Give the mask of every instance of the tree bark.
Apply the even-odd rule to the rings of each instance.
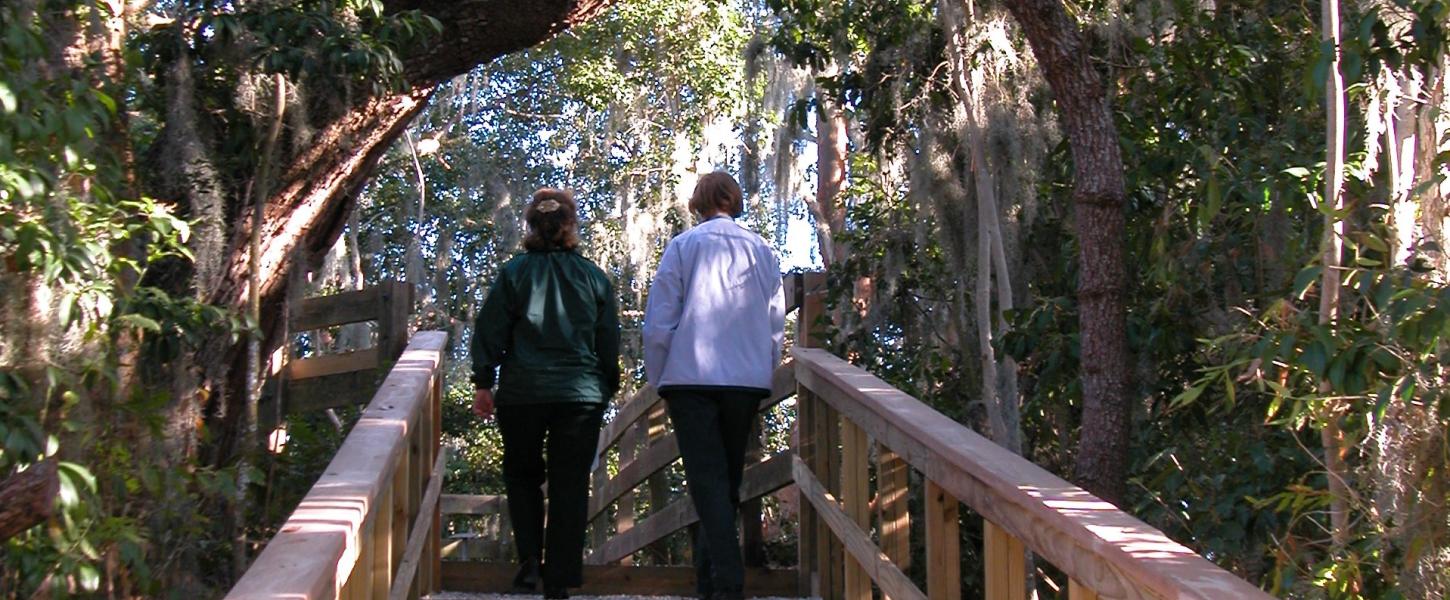
[[[1104,81],[1091,62],[1082,32],[1059,0],[1023,0],[1006,4],[1008,9],[1022,28],[1052,90],[1074,162],[1073,214],[1079,247],[1078,297],[1080,328],[1080,363],[1083,393],[1083,418],[1075,466],[1076,478],[1087,490],[1120,505],[1125,497],[1131,405],[1128,393],[1129,356],[1126,335],[1124,240],[1124,167]]]
[[[815,219],[817,236],[823,264],[827,270],[845,260],[844,249],[834,241],[844,228],[846,208],[838,202],[845,180],[848,134],[847,118],[837,102],[818,93],[817,130],[817,191],[813,200],[808,200],[808,205]]]
[[[29,468],[0,482],[0,543],[46,520],[52,515],[59,486],[57,463],[53,458],[33,465]]]
[[[1339,63],[1339,9],[1337,0],[1323,0],[1322,5],[1322,39],[1331,45],[1332,54],[1325,84],[1326,120],[1326,163],[1324,204],[1336,213],[1342,208],[1345,109],[1344,86]],[[1348,541],[1348,475],[1344,461],[1343,437],[1340,430],[1340,402],[1326,399],[1321,412],[1321,437],[1330,498],[1331,534],[1335,551],[1342,550]],[[1318,320],[1320,324],[1332,324],[1338,317],[1341,281],[1340,272],[1344,219],[1327,213],[1324,222],[1320,299]],[[1320,385],[1320,392],[1331,395],[1334,391],[1326,379]]]

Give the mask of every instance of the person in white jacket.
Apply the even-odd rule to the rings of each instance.
[[[773,369],[780,363],[784,332],[784,301],[778,259],[762,238],[733,221],[744,211],[740,185],[726,172],[714,172],[700,178],[688,206],[701,223],[670,240],[650,289],[643,330],[646,377],[666,402],[686,471],[687,488],[700,519],[694,542],[698,592],[705,600],[733,600],[743,597],[744,570],[736,522],[746,448],[759,401],[770,394]]]

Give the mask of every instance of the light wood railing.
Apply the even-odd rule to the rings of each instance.
[[[801,438],[793,465],[794,482],[818,515],[815,523],[802,522],[802,570],[809,570],[813,596],[854,600],[871,600],[873,585],[892,600],[960,599],[960,501],[984,518],[986,597],[991,600],[1026,599],[1026,549],[1068,574],[1071,600],[1162,598],[1216,600],[1270,598],[1267,594],[1210,562],[1141,521],[997,445],[870,374],[820,349],[798,348],[794,350]],[[905,502],[909,493],[907,468],[923,475],[927,589],[924,593],[903,573],[909,561]],[[876,445],[876,515],[873,519],[869,490],[871,446]],[[872,539],[873,521],[880,545]]]
[[[410,342],[318,481],[226,598],[232,600],[275,598],[298,600],[343,598],[390,600],[416,598],[440,589],[439,547],[440,515],[438,508],[444,462],[440,448],[442,380],[447,334],[443,332],[418,332]]]

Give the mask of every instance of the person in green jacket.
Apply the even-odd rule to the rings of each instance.
[[[545,598],[568,598],[568,588],[582,586],[582,559],[587,518],[588,480],[605,406],[620,387],[619,351],[620,335],[617,302],[611,281],[599,267],[575,251],[579,243],[577,207],[570,191],[545,188],[536,192],[524,215],[529,228],[523,244],[526,251],[504,263],[477,316],[471,347],[474,390],[473,412],[485,421],[496,415],[503,443],[503,474],[520,567],[513,585],[521,592],[533,592],[542,580]],[[544,482],[548,489],[547,528],[545,532]]]

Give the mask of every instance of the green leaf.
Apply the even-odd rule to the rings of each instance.
[[[1302,364],[1312,373],[1318,378],[1323,378],[1328,362],[1328,357],[1327,350],[1323,343],[1318,340],[1306,346],[1300,357]]]
[[[1293,296],[1297,299],[1303,300],[1310,286],[1318,281],[1323,270],[1322,265],[1316,265],[1301,269],[1295,278],[1293,288]]]

